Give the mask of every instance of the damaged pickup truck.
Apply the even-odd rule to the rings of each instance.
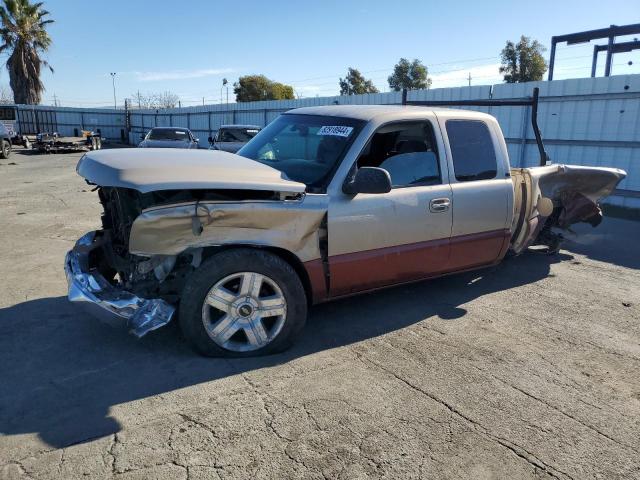
[[[553,165],[511,169],[504,138],[495,118],[484,113],[417,106],[357,106],[302,107],[282,115],[259,133],[236,154],[219,151],[176,151],[164,149],[111,150],[86,153],[78,163],[77,172],[96,187],[104,210],[101,229],[83,236],[65,258],[70,300],[81,303],[140,336],[177,318],[186,337],[201,354],[216,356],[264,355],[286,349],[304,326],[309,305],[380,288],[493,265],[501,261],[510,249],[516,255],[531,245],[542,244],[557,250],[561,236],[556,232],[580,221],[598,225],[602,216],[597,201],[610,194],[626,173],[619,169]]]

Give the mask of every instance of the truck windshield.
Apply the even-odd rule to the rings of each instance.
[[[289,179],[304,183],[314,191],[324,189],[348,148],[366,122],[348,118],[297,114],[284,114],[260,131],[249,143],[239,150],[238,154],[265,164],[283,172]]]
[[[253,138],[260,130],[257,128],[220,128],[218,135],[218,141],[222,142],[243,143],[247,142]]]
[[[165,129],[153,129],[148,133],[147,139],[152,140],[174,140],[185,141],[189,140],[189,136],[187,131],[183,130]]]

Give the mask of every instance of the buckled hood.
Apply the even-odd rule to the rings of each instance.
[[[223,151],[163,149],[145,148],[141,149],[131,148],[94,151],[89,152],[82,157],[77,166],[77,173],[93,184],[101,186],[131,188],[143,193],[164,190],[197,189],[240,189],[263,190],[298,193],[304,192],[306,185],[288,179],[282,172],[269,166],[241,156]]]

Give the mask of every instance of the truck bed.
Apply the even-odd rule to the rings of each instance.
[[[570,225],[581,222],[586,222],[595,226],[601,222],[602,213],[597,202],[613,192],[616,186],[625,176],[625,172],[616,168],[594,167],[558,164],[528,168],[514,168],[510,170],[514,188],[514,212],[512,226],[511,250],[516,254],[521,252],[530,245],[541,244],[553,247],[555,237],[551,233],[552,228],[567,229]]]

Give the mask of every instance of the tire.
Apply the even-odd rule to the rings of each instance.
[[[205,356],[220,357],[243,357],[269,355],[288,349],[306,324],[307,302],[305,291],[298,275],[290,265],[278,256],[258,249],[239,248],[218,253],[207,260],[188,278],[182,293],[179,309],[179,321],[183,334],[197,352]],[[268,312],[274,316],[265,316],[263,312]],[[254,285],[258,290],[256,295]]]
[[[0,158],[4,159],[8,159],[10,157],[11,151],[11,147],[10,143],[6,140],[2,140],[2,145],[0,151]]]

